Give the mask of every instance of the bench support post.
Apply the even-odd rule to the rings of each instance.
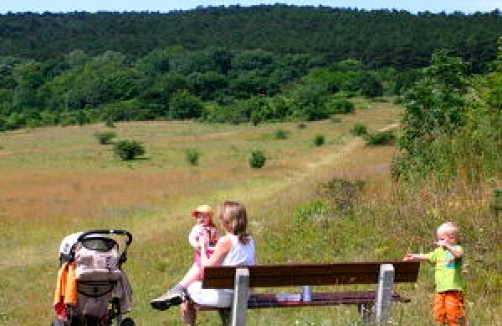
[[[377,295],[375,309],[375,315],[377,323],[385,323],[389,316],[389,311],[391,307],[392,303],[392,295],[395,272],[393,264],[382,264],[380,267],[379,282],[377,291]]]
[[[246,268],[237,268],[235,274],[234,289],[234,293],[230,323],[231,326],[245,326],[246,324],[247,307],[249,294],[249,270]]]

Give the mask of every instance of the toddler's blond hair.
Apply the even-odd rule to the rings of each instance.
[[[445,233],[451,235],[458,236],[459,232],[459,228],[452,222],[445,222],[438,227],[437,232],[438,233]]]

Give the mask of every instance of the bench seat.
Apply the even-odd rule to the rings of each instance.
[[[212,289],[234,289],[234,296],[231,308],[221,308],[205,305],[196,305],[196,309],[203,311],[212,310],[218,310],[223,325],[240,326],[246,326],[246,311],[250,309],[271,308],[291,308],[348,305],[357,306],[364,323],[384,322],[388,319],[390,308],[393,303],[405,303],[411,301],[392,290],[395,283],[411,283],[416,282],[420,264],[416,262],[353,262],[351,263],[301,264],[286,264],[239,266],[235,267],[223,266],[206,267],[204,271],[203,288]],[[310,293],[311,301],[302,301],[300,293],[277,292],[277,287],[296,287],[294,286],[317,288]],[[377,285],[376,290],[361,290],[357,288],[352,291],[327,291],[331,286],[342,286]],[[269,292],[261,293],[263,288],[268,288]]]
[[[301,301],[299,293],[288,293],[270,294],[266,293],[252,294],[249,296],[248,303],[248,309],[269,308],[290,308],[312,306],[356,305],[365,306],[374,304],[376,300],[376,291],[349,291],[347,292],[316,292],[312,293],[312,301]],[[392,300],[395,303],[405,303],[410,302],[410,299],[403,297],[397,293],[393,293]],[[204,311],[222,309],[217,307],[204,305],[196,305],[197,309]]]

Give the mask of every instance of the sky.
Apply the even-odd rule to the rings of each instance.
[[[42,13],[46,12],[61,13],[78,11],[93,12],[102,11],[129,12],[133,11],[138,12],[146,11],[161,12],[165,13],[176,10],[190,10],[198,7],[239,5],[244,7],[263,4],[273,5],[277,3],[301,6],[321,6],[344,8],[372,10],[381,9],[391,9],[404,10],[413,13],[428,11],[434,13],[442,12],[451,13],[457,11],[468,14],[478,12],[490,12],[496,9],[502,9],[502,0],[378,0],[287,0],[283,1],[245,0],[229,0],[225,1],[197,0],[72,0],[0,0],[0,14],[26,12]]]

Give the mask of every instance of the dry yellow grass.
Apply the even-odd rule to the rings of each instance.
[[[256,127],[201,124],[190,122],[141,122],[117,124],[117,139],[134,139],[144,143],[147,157],[131,162],[122,162],[114,158],[110,146],[99,145],[93,136],[95,132],[106,130],[103,125],[25,130],[0,134],[0,238],[9,240],[0,242],[0,269],[4,277],[0,281],[0,325],[37,325],[50,322],[54,317],[51,304],[57,270],[58,244],[66,234],[81,230],[101,228],[127,229],[135,236],[126,268],[133,286],[135,303],[132,315],[139,325],[179,325],[177,311],[161,313],[149,309],[148,300],[157,295],[184,273],[192,255],[185,239],[192,221],[188,216],[191,209],[203,202],[213,205],[224,199],[236,199],[245,202],[251,215],[251,230],[257,239],[259,261],[265,262],[280,259],[296,259],[285,252],[275,252],[268,247],[275,239],[264,239],[270,234],[279,236],[292,221],[295,208],[316,197],[317,185],[334,177],[352,180],[367,180],[367,192],[377,194],[373,197],[375,202],[389,200],[389,163],[394,151],[391,147],[366,148],[361,140],[350,135],[349,131],[354,123],[364,123],[373,131],[393,126],[399,121],[400,111],[387,103],[377,103],[370,109],[361,110],[353,115],[343,116],[341,124],[327,121],[308,123],[306,128],[299,128],[295,123],[269,124]],[[250,326],[266,322],[272,325],[287,325],[283,321],[307,325],[321,324],[320,320],[332,320],[322,325],[335,325],[334,320],[349,320],[354,317],[350,309],[323,310],[313,321],[308,317],[317,312],[307,310],[307,314],[290,312],[250,313]],[[269,158],[263,169],[250,169],[247,162],[250,150],[263,149]],[[184,153],[189,148],[196,148],[201,154],[199,166],[189,166]],[[215,325],[218,319],[210,314],[204,314],[201,325]],[[318,133],[326,136],[326,145],[314,147],[313,140]],[[315,252],[311,259],[342,259],[338,257],[330,258],[330,252]],[[289,131],[288,139],[274,139],[274,132],[279,129]],[[422,301],[426,301],[429,288],[424,286],[417,291]],[[428,312],[428,308],[416,309],[411,316],[422,316]],[[403,307],[405,314],[410,314],[410,308]]]

